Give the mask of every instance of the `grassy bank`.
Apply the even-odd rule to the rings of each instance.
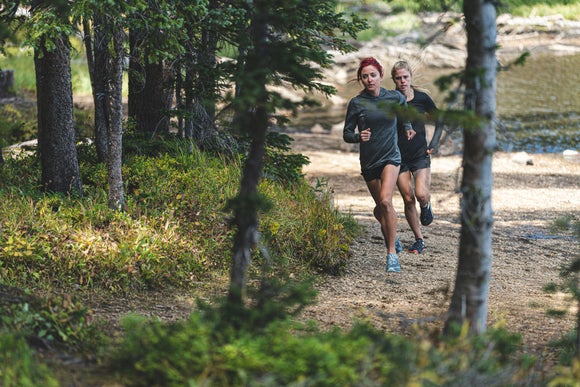
[[[124,169],[127,207],[123,213],[107,209],[106,166],[96,163],[93,147],[80,145],[79,154],[85,196],[79,199],[40,192],[40,164],[34,153],[9,157],[0,169],[0,262],[1,293],[8,302],[0,302],[3,317],[0,326],[0,352],[8,354],[19,346],[28,348],[26,343],[39,343],[56,351],[73,351],[94,360],[100,346],[106,346],[114,333],[90,318],[93,313],[83,305],[83,300],[115,298],[142,292],[184,292],[208,300],[211,294],[222,294],[228,285],[233,231],[230,225],[226,202],[237,194],[243,160],[237,156],[215,156],[198,151],[188,152],[186,142],[169,139],[155,146],[156,156],[132,154],[130,149],[136,145],[128,137]],[[262,214],[260,248],[256,251],[249,275],[250,284],[272,274],[283,282],[301,282],[316,272],[339,273],[347,263],[351,239],[358,233],[358,227],[352,218],[333,209],[331,191],[322,182],[313,188],[303,180],[282,184],[273,179],[264,179],[259,189],[271,204],[272,210]],[[46,367],[37,367],[34,352],[27,349],[17,358],[7,357],[0,373],[5,385],[58,385]],[[273,150],[268,149],[271,160],[281,156]],[[280,172],[269,166],[268,172],[273,178]]]
[[[0,193],[1,245],[4,258],[0,271],[4,283],[19,287],[50,288],[56,284],[63,288],[100,288],[115,292],[170,286],[187,288],[197,281],[212,281],[228,273],[232,234],[225,206],[228,199],[236,195],[239,185],[241,161],[210,156],[197,151],[190,154],[185,151],[186,144],[177,142],[168,146],[170,151],[157,157],[128,156],[124,164],[127,208],[125,212],[119,213],[107,209],[106,166],[94,163],[90,147],[81,147],[80,158],[85,197],[78,199],[39,193],[40,175],[38,160],[34,156],[8,160],[1,172]],[[348,257],[348,245],[356,229],[355,222],[332,208],[329,194],[322,186],[317,190],[302,182],[287,187],[265,179],[260,189],[272,203],[274,209],[263,217],[263,243],[277,262],[282,262],[303,271],[315,268],[325,271],[340,270]]]

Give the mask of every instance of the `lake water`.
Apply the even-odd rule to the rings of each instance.
[[[516,66],[498,73],[497,82],[496,109],[499,120],[496,134],[499,151],[524,151],[531,153],[559,153],[567,149],[580,150],[580,74],[578,70],[580,62],[580,55],[557,56],[544,54],[529,57],[523,66]],[[308,130],[316,124],[328,129],[343,122],[346,108],[344,104],[336,107],[324,101],[324,106],[302,112],[290,125],[300,130]],[[447,93],[439,92],[433,82],[440,77],[458,71],[422,68],[414,76],[414,82],[427,90],[440,108],[446,108],[445,98]],[[356,94],[361,88],[357,83],[338,86],[338,95],[346,101]],[[387,77],[383,82],[385,88],[394,88],[393,82]],[[459,132],[452,135],[461,137]]]

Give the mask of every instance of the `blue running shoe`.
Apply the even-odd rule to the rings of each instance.
[[[430,203],[428,203],[426,207],[421,207],[420,219],[421,223],[423,226],[427,226],[431,224],[434,218]]]
[[[425,248],[424,242],[423,239],[417,239],[409,248],[409,252],[417,254],[421,254]]]
[[[396,253],[398,254],[403,251],[403,247],[398,237],[396,237],[395,245]]]
[[[401,268],[399,263],[398,256],[395,254],[389,253],[387,256],[387,260],[386,271],[387,273],[392,272],[400,272]]]

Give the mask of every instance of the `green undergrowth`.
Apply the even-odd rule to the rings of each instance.
[[[99,347],[103,347],[107,341],[97,322],[93,320],[92,312],[69,294],[40,297],[34,295],[29,291],[0,284],[0,385],[24,387],[41,386],[59,386],[60,384],[48,363],[42,359],[52,353],[70,353],[87,354],[91,357],[95,357]]]
[[[33,139],[37,133],[37,128],[36,121],[30,117],[35,117],[36,113],[36,105],[32,102],[27,102],[22,100],[20,101],[8,102],[0,104],[0,149],[16,143]]]
[[[34,352],[28,345],[24,337],[16,333],[7,333],[0,331],[0,384],[5,387],[33,387],[37,386],[56,387],[61,385],[50,370],[47,365],[40,362],[35,358]]]
[[[526,355],[520,335],[510,333],[499,323],[479,336],[470,336],[467,329],[458,328],[445,337],[436,331],[419,325],[412,326],[403,334],[386,333],[366,321],[354,321],[351,328],[320,329],[313,321],[299,319],[305,307],[314,303],[316,295],[311,282],[282,279],[267,274],[249,287],[248,302],[242,305],[230,303],[225,297],[211,304],[199,300],[196,309],[186,319],[170,322],[135,314],[127,314],[122,319],[122,334],[103,339],[93,331],[96,325],[85,325],[86,318],[69,298],[62,301],[23,298],[12,309],[31,304],[30,315],[18,313],[4,317],[0,337],[0,375],[4,386],[51,386],[70,385],[69,374],[58,362],[46,361],[47,350],[39,351],[39,340],[53,349],[68,342],[68,353],[80,345],[92,344],[92,365],[91,372],[84,371],[80,363],[75,366],[75,379],[82,384],[137,386],[338,386],[377,386],[384,385],[441,386],[474,384],[487,386],[530,385],[544,379],[535,370],[536,358]],[[81,325],[85,334],[67,342],[58,330],[76,330]],[[60,317],[57,329],[51,329],[52,337],[41,335],[51,315]]]
[[[73,198],[40,192],[40,168],[35,154],[7,160],[0,172],[0,251],[3,257],[0,263],[0,276],[5,284],[26,288],[33,288],[98,289],[118,293],[136,290],[172,287],[189,288],[194,283],[223,278],[230,266],[233,230],[229,223],[230,213],[224,210],[227,200],[236,195],[239,188],[241,160],[208,155],[196,150],[188,154],[185,144],[178,144],[155,157],[132,154],[127,156],[123,167],[126,197],[126,210],[118,213],[107,208],[106,165],[92,163],[90,155],[80,152],[84,198]],[[259,190],[272,204],[273,211],[262,215],[262,246],[281,271],[290,267],[298,273],[313,269],[338,274],[347,262],[349,243],[357,231],[357,225],[351,218],[340,213],[333,206],[329,190],[310,187],[304,179],[285,186],[264,178]]]
[[[297,290],[294,286],[294,293],[288,297],[280,297],[287,293],[281,288],[268,297],[260,297],[248,306],[242,307],[229,305],[226,301],[216,307],[201,306],[187,320],[169,324],[135,315],[125,317],[123,324],[126,335],[106,363],[124,385],[131,386],[242,386],[379,386],[394,385],[423,386],[464,385],[469,384],[495,386],[516,385],[531,380],[535,359],[521,354],[521,337],[509,333],[501,327],[493,327],[479,337],[468,336],[466,330],[459,330],[446,337],[416,326],[406,335],[384,334],[365,321],[358,321],[348,330],[337,329],[321,330],[312,322],[297,322],[287,310],[296,310]]]
[[[0,169],[0,285],[9,289],[30,289],[2,307],[0,332],[18,332],[4,348],[9,352],[13,345],[39,345],[57,351],[61,348],[89,356],[99,354],[109,339],[101,336],[101,322],[92,318],[92,312],[73,299],[73,293],[83,297],[117,297],[145,290],[165,291],[175,289],[185,292],[204,285],[224,287],[231,264],[232,237],[234,232],[226,204],[239,190],[243,157],[211,155],[195,149],[189,153],[187,142],[167,140],[156,144],[141,143],[127,137],[123,169],[126,205],[123,212],[111,211],[107,205],[107,166],[95,162],[94,148],[86,143],[79,146],[79,157],[84,196],[79,198],[42,193],[40,165],[33,147],[6,158]],[[268,150],[267,178],[262,181],[259,188],[263,197],[271,203],[271,211],[260,214],[262,237],[249,273],[250,284],[268,267],[270,276],[306,278],[314,271],[339,275],[349,259],[348,245],[359,230],[356,221],[334,209],[331,190],[322,183],[312,188],[296,169],[308,161],[304,158],[283,152],[286,139],[278,136]],[[37,375],[20,364],[21,359],[9,358],[0,371],[6,378],[3,385],[50,385],[51,376]],[[23,378],[38,380],[46,377],[47,382],[22,382]],[[35,298],[31,294],[48,294],[47,298]],[[39,360],[32,358],[24,360],[32,364]]]

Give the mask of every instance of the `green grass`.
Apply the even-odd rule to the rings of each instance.
[[[0,384],[5,387],[33,387],[37,386],[56,387],[60,385],[48,366],[39,361],[34,355],[34,351],[29,347],[23,335],[0,332]]]
[[[5,69],[14,69],[14,86],[18,93],[30,93],[34,94],[36,91],[36,79],[34,67],[34,61],[33,50],[28,48],[22,48],[8,47],[5,54],[0,54],[0,68]],[[73,51],[71,58],[71,74],[73,90],[73,94],[82,95],[91,95],[91,86],[88,74],[86,59],[79,53]]]
[[[0,54],[0,69],[14,69],[14,86],[18,94],[35,94],[36,90],[36,79],[34,65],[34,54],[31,48],[23,48],[11,46],[6,48],[6,54]],[[73,38],[71,41],[71,77],[73,94],[79,96],[90,96],[92,93],[91,85],[84,48],[79,40]],[[124,96],[128,90],[128,84],[126,78],[123,87]]]
[[[509,12],[517,16],[527,17],[534,16],[549,16],[560,15],[569,20],[580,20],[580,4],[576,3],[571,3],[566,5],[562,4],[552,5],[542,4],[528,5],[512,6],[509,10]]]
[[[565,19],[572,20],[580,20],[580,4],[574,0],[507,0],[501,2],[502,6],[499,12],[506,12],[518,16],[526,17],[535,16],[545,16],[562,15]]]
[[[33,53],[31,49],[8,47],[6,50],[6,54],[0,54],[0,68],[4,70],[10,69],[14,70],[14,87],[17,92],[30,93],[35,93],[36,89],[36,81],[34,65]]]
[[[77,287],[118,292],[130,289],[159,289],[169,286],[187,288],[191,286],[191,280],[210,281],[215,277],[224,277],[229,269],[233,231],[228,224],[229,213],[225,209],[227,201],[236,195],[239,188],[241,162],[214,157],[197,151],[185,153],[186,144],[177,142],[173,150],[155,157],[128,154],[124,163],[124,177],[127,208],[122,214],[107,209],[106,166],[94,163],[89,147],[81,147],[80,158],[85,197],[79,200],[55,195],[44,195],[37,190],[40,185],[39,163],[34,156],[8,160],[0,171],[0,229],[0,247],[4,257],[0,265],[0,275],[5,283],[20,287],[49,288],[55,284],[66,289]],[[274,211],[263,215],[263,242],[277,262],[288,264],[305,272],[313,268],[328,272],[340,272],[347,262],[350,239],[356,234],[356,223],[333,208],[326,192],[316,192],[303,181],[294,185],[284,186],[265,179],[260,188],[264,196],[273,203]]]

